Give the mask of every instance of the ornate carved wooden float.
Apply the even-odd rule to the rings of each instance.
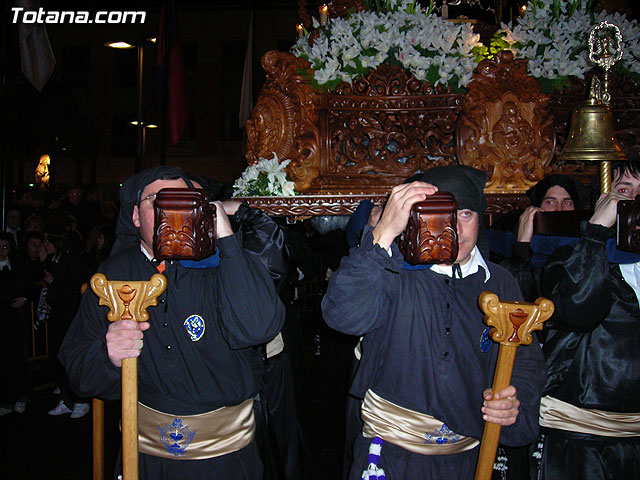
[[[289,53],[270,51],[261,58],[267,80],[247,125],[247,162],[254,165],[260,157],[271,159],[274,151],[280,160],[291,159],[286,171],[302,195],[294,197],[248,197],[249,203],[275,215],[330,215],[351,213],[364,197],[381,204],[390,189],[416,172],[457,162],[485,170],[488,174],[486,192],[490,216],[525,206],[529,201],[523,193],[545,176],[554,173],[571,174],[586,182],[596,174],[596,166],[588,164],[561,164],[554,160],[554,154],[564,143],[572,110],[585,99],[589,77],[555,95],[542,93],[538,81],[527,74],[527,60],[514,59],[511,52],[501,52],[492,60],[485,60],[480,63],[464,95],[441,86],[434,87],[417,79],[399,67],[385,63],[370,73],[327,93],[316,90],[310,85],[311,71],[308,62]],[[640,106],[640,88],[628,80],[614,76],[612,80],[614,111],[618,136],[627,153],[640,153],[640,131],[636,121]]]

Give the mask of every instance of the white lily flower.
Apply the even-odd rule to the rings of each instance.
[[[237,179],[234,183],[234,196],[249,195],[256,195],[256,190],[258,195],[295,195],[294,186],[293,182],[287,179],[285,169],[290,162],[290,160],[279,161],[277,154],[273,151],[273,159],[260,158],[256,164],[248,166],[242,174],[240,179]],[[267,178],[266,191],[263,184],[259,183],[261,174],[266,174]]]

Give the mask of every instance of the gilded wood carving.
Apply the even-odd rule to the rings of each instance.
[[[527,75],[527,60],[514,60],[512,52],[500,52],[494,60],[485,60],[480,63],[463,101],[463,109],[457,127],[458,155],[460,162],[488,172],[489,178],[485,191],[489,193],[523,192],[541,180],[549,170],[555,147],[555,134],[553,120],[547,109],[548,97],[541,92],[538,81]]]
[[[128,319],[140,322],[149,320],[149,315],[146,308],[157,305],[157,297],[163,293],[167,285],[167,279],[162,274],[154,274],[149,281],[109,281],[105,275],[98,273],[91,278],[90,285],[93,291],[99,298],[99,305],[107,306],[110,310],[106,318],[112,322],[122,319]]]
[[[508,301],[502,301],[493,293],[486,291],[480,294],[478,302],[480,307],[485,314],[484,319],[486,324],[492,327],[489,333],[493,340],[500,344],[495,372],[492,387],[493,392],[499,392],[510,385],[517,348],[521,345],[530,345],[533,339],[531,332],[542,328],[542,324],[553,314],[554,306],[550,300],[541,297],[537,299],[535,303],[527,303]],[[490,480],[500,435],[501,424],[486,421],[484,428],[476,467],[475,480]]]
[[[490,292],[483,292],[479,297],[478,303],[484,314],[485,323],[492,328],[489,333],[494,341],[506,346],[530,345],[533,339],[530,332],[542,329],[543,323],[553,314],[554,308],[553,302],[543,297],[538,298],[534,303],[530,303],[510,301],[501,301],[497,295]]]

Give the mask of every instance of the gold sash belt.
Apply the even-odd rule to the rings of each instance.
[[[440,421],[431,416],[404,408],[390,402],[379,396],[372,391],[368,389],[362,407],[363,435],[368,438],[379,437],[386,441],[412,452],[424,455],[445,455],[461,453],[477,446],[479,441],[471,437],[467,437],[456,434]]]
[[[139,435],[139,452],[158,457],[181,460],[197,460],[221,456],[242,449],[252,442],[255,431],[255,421],[253,411],[253,399],[248,399],[238,405],[222,407],[216,410],[202,414],[178,416],[167,414],[138,403]]]
[[[546,396],[541,399],[539,418],[540,426],[556,429],[609,437],[633,437],[640,436],[640,413],[620,413],[580,408],[552,397]]]

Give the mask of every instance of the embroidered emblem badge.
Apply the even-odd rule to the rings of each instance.
[[[491,330],[491,327],[487,327],[483,332],[481,336],[480,343],[480,347],[482,352],[487,353],[491,347],[493,343],[493,342],[489,335],[489,331]]]
[[[188,317],[184,322],[184,326],[192,341],[197,341],[201,339],[204,334],[205,330],[205,324],[204,319],[200,316],[195,314]]]
[[[433,432],[433,434],[425,433],[425,444],[440,444],[455,443],[461,439],[462,437],[449,429],[444,423],[441,428]]]
[[[196,431],[191,432],[188,425],[183,425],[183,424],[181,419],[175,418],[171,425],[167,424],[158,427],[161,436],[160,440],[167,450],[167,452],[177,457],[184,455],[187,448],[192,441],[196,433]]]

